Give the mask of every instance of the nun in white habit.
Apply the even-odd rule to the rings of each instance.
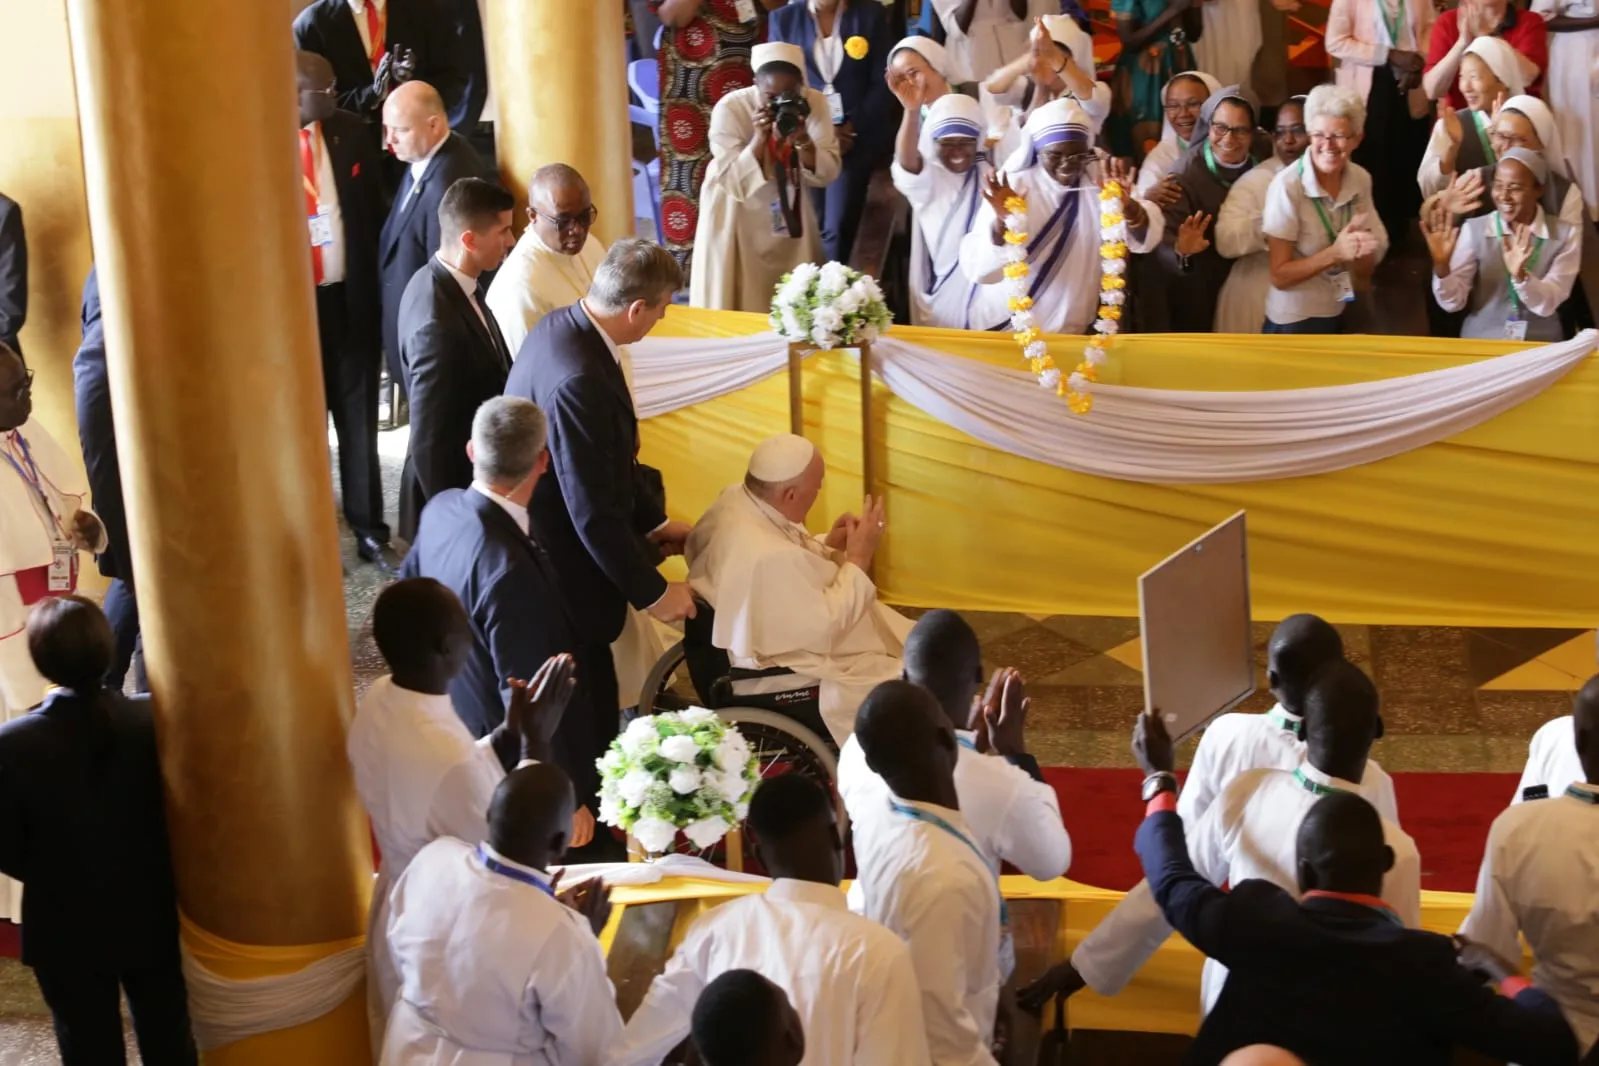
[[[1209,131],[1198,129],[1198,113],[1205,100],[1222,88],[1223,83],[1209,73],[1195,70],[1180,73],[1172,77],[1162,89],[1163,104],[1170,104],[1173,87],[1185,79],[1196,81],[1203,89],[1194,88],[1197,94],[1190,109],[1182,113],[1177,124],[1173,123],[1169,111],[1163,121],[1162,137],[1146,156],[1140,165],[1135,186],[1137,194],[1142,196],[1168,173],[1184,151],[1206,139]]]
[[[1033,112],[1025,128],[1029,141],[985,187],[985,203],[960,248],[960,263],[968,278],[994,293],[998,308],[993,321],[974,321],[974,328],[1009,329],[1005,278],[1004,203],[1013,192],[1026,200],[1030,292],[1036,324],[1044,333],[1086,333],[1097,315],[1101,273],[1098,183],[1103,165],[1090,146],[1091,121],[1072,100],[1055,100]],[[1129,251],[1145,252],[1159,244],[1164,228],[1163,212],[1128,192],[1123,200]]]
[[[881,603],[868,572],[872,554],[851,549],[852,529],[858,524],[875,523],[878,536],[883,528],[880,505],[867,505],[864,516],[841,515],[824,539],[810,534],[803,523],[819,493],[826,467],[817,448],[803,437],[787,434],[764,440],[753,453],[744,482],[725,489],[693,529],[686,546],[689,585],[715,609],[712,639],[728,653],[733,668],[756,670],[785,667],[797,676],[770,680],[792,688],[819,681],[821,717],[836,744],[841,745],[852,734],[858,705],[876,685],[901,676],[904,643],[913,623]]]

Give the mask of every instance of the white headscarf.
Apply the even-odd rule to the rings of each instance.
[[[1012,154],[1005,164],[1005,172],[1014,174],[1036,164],[1039,149],[1069,139],[1079,139],[1092,144],[1092,122],[1077,102],[1068,96],[1051,101],[1035,109],[1029,117],[1023,129],[1025,140]]]
[[[899,41],[888,53],[888,61],[891,62],[895,54],[904,49],[915,51],[947,82],[951,82],[949,57],[946,48],[928,36],[910,36]]]
[[[1542,151],[1551,171],[1569,179],[1570,175],[1560,141],[1558,130],[1553,114],[1542,100],[1526,95],[1516,95],[1506,100],[1501,110],[1512,110],[1526,117],[1533,125],[1543,146]]]
[[[1506,95],[1512,97],[1525,93],[1525,81],[1520,55],[1510,44],[1499,37],[1479,36],[1465,49],[1465,53],[1475,55],[1488,65],[1500,82],[1506,86]]]
[[[1160,99],[1164,106],[1167,91],[1176,80],[1186,77],[1198,78],[1206,88],[1206,97],[1208,98],[1223,88],[1218,79],[1207,73],[1195,70],[1190,70],[1175,75],[1162,87]],[[1186,146],[1180,142],[1169,118],[1163,118],[1161,143],[1169,143],[1179,154]],[[1196,138],[1199,133],[1196,119]]]

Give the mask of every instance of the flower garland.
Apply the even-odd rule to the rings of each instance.
[[[1040,385],[1064,396],[1072,412],[1083,416],[1091,410],[1094,402],[1088,387],[1098,379],[1098,367],[1106,360],[1105,344],[1108,337],[1118,332],[1125,297],[1127,244],[1121,185],[1110,180],[1100,192],[1101,258],[1103,263],[1098,314],[1094,327],[1096,335],[1084,350],[1084,359],[1065,378],[1053,359],[1032,312],[1033,301],[1028,292],[1031,269],[1027,259],[1026,200],[1016,195],[1005,200],[1004,275],[1011,287],[1007,305],[1011,313],[1012,334]]]

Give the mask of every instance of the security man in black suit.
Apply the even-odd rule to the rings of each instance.
[[[26,319],[28,299],[28,257],[25,231],[21,207],[13,200],[0,193],[0,342],[20,354],[22,350],[18,342],[18,337]]]
[[[155,734],[149,701],[125,699],[102,685],[113,655],[113,635],[105,618],[91,600],[76,595],[42,600],[26,625],[29,650],[39,673],[58,686],[36,710],[0,725],[0,871],[24,883],[21,961],[32,969],[53,1019],[64,1066],[101,1066],[125,1061],[120,994],[126,993],[143,1062],[186,1066],[197,1063],[179,954],[178,915]]]
[[[472,469],[464,448],[480,403],[503,392],[512,356],[484,299],[482,275],[497,268],[516,241],[512,230],[513,196],[498,186],[477,178],[464,178],[451,185],[437,211],[441,234],[436,254],[419,269],[406,288],[399,313],[400,353],[411,403],[411,426],[401,490],[400,513],[401,535],[412,540],[423,508],[429,499],[448,488],[465,488],[471,481]]]
[[[1395,860],[1376,810],[1357,794],[1334,790],[1312,806],[1297,836],[1299,899],[1266,880],[1247,880],[1222,891],[1193,869],[1178,814],[1172,743],[1158,715],[1141,715],[1134,736],[1133,753],[1145,771],[1146,816],[1135,842],[1151,890],[1169,923],[1195,947],[1228,967],[1227,982],[1183,1061],[1198,1066],[1218,1063],[1234,1050],[1259,1044],[1281,1047],[1318,1066],[1448,1066],[1456,1046],[1525,1066],[1571,1066],[1579,1056],[1578,1044],[1556,1001],[1517,975],[1517,965],[1476,944],[1406,927],[1380,900],[1381,882]]]
[[[541,318],[526,338],[505,389],[507,394],[533,399],[548,419],[552,475],[542,480],[533,498],[533,512],[574,613],[580,644],[577,653],[580,684],[588,690],[587,705],[607,720],[596,734],[609,742],[617,730],[619,697],[610,646],[623,631],[628,603],[667,623],[694,615],[693,599],[686,583],[668,583],[657,571],[663,555],[681,553],[690,526],[667,520],[661,496],[649,491],[637,460],[638,422],[621,366],[621,346],[642,340],[663,316],[683,278],[673,256],[652,242],[629,238],[616,242],[596,272],[586,299]]]
[[[414,79],[430,83],[443,98],[452,126],[466,121],[470,70],[463,56],[455,19],[442,0],[315,0],[293,20],[296,48],[327,57],[335,73],[339,108],[361,117],[376,132],[380,110],[391,89]]]
[[[359,557],[386,567],[389,532],[383,517],[383,501],[377,439],[377,412],[381,338],[381,297],[377,266],[377,246],[382,217],[379,158],[356,115],[335,108],[333,70],[324,57],[303,51],[297,55],[298,94],[301,122],[299,153],[316,292],[317,317],[326,400],[338,438],[339,473],[345,517],[355,537]]]
[[[115,424],[111,405],[97,272],[92,266],[84,287],[81,312],[82,338],[73,362],[75,404],[80,444],[96,514],[100,517],[107,534],[108,548],[96,559],[102,575],[110,579],[103,606],[115,638],[115,652],[105,685],[114,691],[121,691],[130,665],[134,665],[135,691],[148,692],[142,664],[137,662],[140,633],[128,531],[116,445]]]
[[[401,300],[413,276],[440,248],[439,206],[447,190],[461,177],[490,178],[483,162],[463,137],[449,130],[440,96],[427,82],[412,81],[395,90],[383,106],[386,146],[407,168],[381,230],[378,261],[382,287],[383,343],[391,380],[408,389],[400,357],[400,335],[398,327]]]

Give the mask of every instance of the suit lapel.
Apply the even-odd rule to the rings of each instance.
[[[497,332],[492,334],[485,324],[486,315],[480,319],[471,301],[451,272],[435,255],[430,260],[436,283],[444,292],[446,300],[451,304],[478,341],[480,350],[484,356],[505,369],[502,353],[504,348],[503,339],[497,340]]]
[[[467,488],[467,492],[476,511],[486,527],[494,528],[513,541],[528,554],[546,584],[553,590],[558,588],[553,568],[544,550],[531,534],[525,534],[504,507],[475,488]],[[531,525],[532,519],[529,515],[530,529],[535,535],[538,531]],[[564,609],[564,598],[556,597],[562,601]]]
[[[597,365],[599,371],[630,413],[634,413],[633,400],[627,387],[626,380],[617,361],[612,355],[605,339],[579,302],[569,309],[575,325],[587,344],[589,360]]]
[[[803,52],[808,73],[807,81],[820,89],[822,85],[821,74],[817,66],[814,53],[817,36],[817,27],[814,19],[807,8],[800,11],[797,19],[799,34],[799,45]]]
[[[504,370],[508,372],[514,357],[509,351],[506,341],[494,315],[480,293],[478,304],[482,309],[484,319],[487,325],[493,348],[498,356]]]

